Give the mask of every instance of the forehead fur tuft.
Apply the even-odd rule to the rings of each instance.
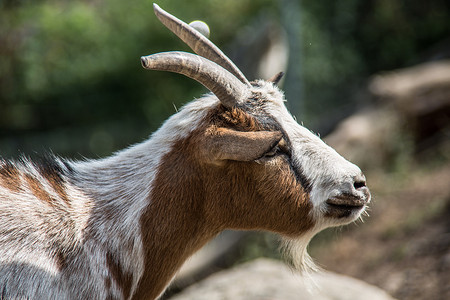
[[[256,80],[253,84],[253,93],[258,95],[263,101],[270,101],[276,103],[282,104],[285,100],[284,96],[284,92],[277,87],[279,86],[277,86],[271,82],[266,81],[262,80]]]

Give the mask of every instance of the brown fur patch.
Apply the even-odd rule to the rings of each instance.
[[[314,225],[310,212],[312,208],[308,195],[297,180],[286,156],[280,155],[263,164],[253,162],[227,161],[223,164],[210,164],[199,148],[209,126],[220,126],[245,131],[264,130],[253,117],[238,109],[228,110],[220,106],[208,115],[203,126],[197,129],[188,137],[175,143],[171,151],[162,158],[149,200],[150,204],[147,211],[141,218],[141,224],[145,255],[145,267],[143,276],[140,281],[135,299],[153,299],[161,293],[176,271],[188,257],[210,239],[224,229],[268,230],[292,237],[299,236]]]
[[[106,289],[109,290],[111,287],[111,278],[109,277],[105,277],[105,278],[104,280]]]
[[[257,131],[265,129],[260,125],[256,119],[246,112],[241,109],[237,108],[228,109],[222,105],[219,105],[218,107],[212,110],[207,116],[205,122],[207,124],[214,125],[218,127],[227,127],[235,130],[242,131]]]
[[[106,257],[106,261],[108,269],[113,279],[121,290],[123,295],[124,299],[128,299],[130,295],[132,285],[133,275],[123,270],[122,266],[119,263],[112,253],[107,252]]]
[[[21,190],[20,174],[19,170],[11,163],[6,161],[0,165],[0,185],[5,188],[13,192],[20,192]]]
[[[52,207],[56,207],[55,199],[52,198],[43,188],[40,182],[36,178],[29,174],[25,174],[24,177],[31,191],[35,197]]]
[[[47,158],[40,163],[37,167],[39,172],[48,182],[52,188],[58,195],[61,200],[65,202],[65,203],[69,208],[71,205],[70,200],[66,192],[64,183],[65,184],[63,176],[63,171],[60,165],[55,161],[49,158]]]
[[[71,205],[70,200],[65,190],[65,187],[63,183],[57,179],[59,178],[54,175],[49,175],[47,178],[47,180],[51,186],[56,192],[60,198],[60,199],[64,201],[69,208]]]
[[[55,255],[56,263],[58,270],[63,270],[67,265],[67,259],[65,254],[60,250],[61,251],[57,251]]]
[[[117,298],[112,295],[113,294],[108,294],[105,299],[106,300],[116,300]]]

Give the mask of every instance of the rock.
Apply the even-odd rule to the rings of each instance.
[[[325,137],[325,141],[348,159],[365,170],[373,168],[391,168],[404,158],[397,155],[421,153],[419,152],[425,150],[430,149],[448,140],[450,129],[450,61],[437,61],[399,70],[388,72],[374,76],[369,85],[369,89],[373,97],[380,100],[373,107],[367,107],[342,121],[335,130]]]
[[[413,133],[417,144],[424,142],[429,142],[431,136],[438,140],[447,137],[450,126],[450,60],[439,61],[426,63],[412,67],[377,75],[372,79],[369,85],[369,89],[375,97],[394,104],[398,112],[404,119],[409,128]]]
[[[171,285],[174,289],[183,289],[192,284],[202,279],[216,271],[219,267],[228,266],[224,261],[230,253],[233,253],[240,243],[248,234],[248,232],[242,231],[238,231],[226,230],[220,234],[192,256],[186,261],[178,272]]]
[[[337,126],[335,130],[325,137],[324,141],[339,153],[344,154],[346,158],[359,166],[364,170],[368,170],[374,168],[378,168],[390,163],[394,160],[394,156],[398,154],[398,139],[401,134],[399,129],[401,121],[396,111],[388,107],[379,107],[375,108],[368,108],[353,115],[344,120]]]
[[[380,97],[398,99],[407,98],[424,90],[438,87],[447,86],[450,84],[450,61],[442,60],[444,61],[438,61],[426,63],[403,69],[387,72],[374,76],[368,87],[372,93]]]
[[[240,300],[288,300],[292,299],[315,300],[355,300],[359,299],[370,300],[390,300],[394,299],[381,289],[356,279],[329,272],[318,272],[303,277],[294,273],[281,262],[268,259],[258,259],[249,263],[243,264],[228,270],[217,273],[198,283],[188,288],[182,292],[170,298],[172,300],[186,300],[190,299],[203,300]]]

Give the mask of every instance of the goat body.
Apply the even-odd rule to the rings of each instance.
[[[75,162],[53,157],[38,163],[25,159],[16,162],[0,161],[0,286],[2,299],[154,299],[158,297],[187,258],[224,229],[266,230],[282,234],[292,245],[294,263],[301,267],[305,259],[305,247],[311,237],[323,228],[349,223],[358,218],[370,200],[370,194],[360,169],[343,158],[308,130],[297,124],[284,106],[284,96],[272,81],[261,80],[250,83],[231,62],[199,50],[206,58],[179,53],[141,58],[145,67],[179,72],[200,81],[213,92],[188,104],[164,123],[148,140],[103,159]],[[189,66],[193,59],[214,67],[206,73],[217,75],[202,77]],[[158,17],[166,13],[155,5]],[[175,61],[183,67],[171,69]],[[170,19],[185,24],[168,14]]]

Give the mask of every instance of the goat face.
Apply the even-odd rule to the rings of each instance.
[[[194,170],[202,184],[197,190],[202,194],[205,217],[219,229],[229,228],[244,229],[263,229],[277,232],[290,237],[297,237],[307,232],[315,232],[326,227],[348,223],[357,219],[370,201],[370,194],[361,171],[358,167],[347,161],[308,130],[296,122],[285,107],[283,94],[274,83],[282,76],[275,76],[273,80],[249,82],[238,68],[210,41],[188,25],[162,10],[155,4],[155,13],[162,22],[201,56],[178,52],[159,53],[141,58],[143,66],[148,69],[169,71],[183,74],[200,82],[216,95],[218,100],[207,107],[208,113],[201,125],[192,132],[189,137],[173,147],[185,151],[166,160],[188,163],[187,169]],[[193,153],[190,158],[180,158],[187,152]],[[196,101],[206,101],[202,98]]]
[[[267,82],[259,81],[257,85],[259,89],[266,90],[260,93],[260,98],[266,98],[262,102],[263,110],[275,123],[283,134],[282,145],[280,153],[288,158],[286,162],[296,179],[301,185],[303,190],[307,192],[313,218],[318,228],[346,224],[357,219],[370,201],[370,194],[365,182],[365,178],[360,169],[355,165],[346,160],[333,149],[325,144],[320,138],[296,122],[285,107],[282,93],[273,85]]]
[[[259,81],[252,83],[251,96],[232,109],[219,105],[211,110],[205,119],[205,123],[192,134],[192,146],[198,158],[197,164],[204,166],[202,171],[204,188],[207,192],[206,198],[210,223],[216,220],[222,223],[217,226],[240,229],[261,229],[273,231],[292,237],[299,236],[310,230],[316,231],[326,227],[340,225],[353,221],[359,217],[370,200],[370,195],[361,171],[358,167],[347,161],[307,129],[296,122],[286,109],[282,92],[272,82]]]

